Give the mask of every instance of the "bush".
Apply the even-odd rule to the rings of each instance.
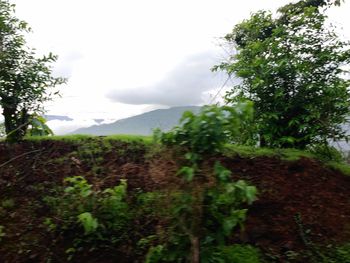
[[[73,249],[69,251],[75,251],[75,247],[80,247],[84,242],[93,245],[103,245],[104,243],[117,244],[128,239],[128,231],[131,229],[130,220],[132,220],[132,213],[126,200],[126,194],[127,184],[126,180],[121,180],[120,184],[112,188],[108,188],[103,191],[95,190],[82,176],[68,177],[65,180],[69,185],[54,196],[46,197],[45,200],[52,210],[53,218],[47,218],[44,223],[47,227],[49,231],[59,231],[65,233],[74,233]]]
[[[225,144],[231,142],[244,143],[252,139],[252,135],[246,126],[249,124],[253,114],[251,102],[238,103],[235,107],[222,106],[224,107],[214,106],[205,106],[198,115],[188,111],[184,113],[180,121],[180,125],[169,132],[160,135],[162,143],[169,145],[180,145],[185,147],[193,153],[199,154],[220,152]]]
[[[226,245],[229,237],[237,227],[242,227],[246,217],[247,209],[243,206],[251,204],[256,198],[256,188],[241,180],[234,182],[230,181],[231,173],[217,162],[214,168],[215,177],[206,179],[213,181],[209,183],[204,180],[199,182],[190,180],[187,185],[183,186],[180,190],[174,191],[164,198],[157,201],[163,203],[164,210],[161,212],[168,211],[166,228],[162,229],[158,238],[158,244],[153,244],[149,250],[145,261],[151,263],[158,262],[185,262],[193,260],[194,253],[199,255],[200,262],[232,262],[224,260],[232,258],[235,253],[230,250]]]

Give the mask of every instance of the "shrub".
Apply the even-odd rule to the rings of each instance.
[[[80,246],[84,243],[88,243],[92,245],[103,245],[104,243],[115,244],[119,243],[128,239],[128,232],[130,228],[130,220],[132,220],[132,213],[126,200],[127,188],[127,184],[126,180],[121,180],[119,185],[112,188],[108,188],[103,191],[94,189],[83,177],[79,176],[66,178],[65,180],[69,185],[54,196],[46,197],[45,200],[52,210],[53,217],[45,220],[44,224],[47,225],[49,231],[61,231],[74,233],[74,238],[73,242],[75,247]],[[69,251],[75,251],[74,247],[73,249]]]
[[[152,246],[149,251],[146,258],[146,262],[178,262],[194,260],[193,257],[197,254],[201,262],[231,262],[229,261],[222,261],[227,257],[231,257],[224,251],[232,251],[227,248],[220,250],[227,244],[227,239],[233,232],[236,227],[243,227],[243,223],[246,217],[247,209],[242,207],[245,204],[251,204],[256,198],[256,188],[247,184],[242,180],[235,182],[230,181],[231,172],[226,169],[217,162],[214,168],[215,177],[202,182],[189,180],[187,185],[176,191],[171,192],[165,199],[161,200],[169,213],[167,217],[168,223],[167,227],[160,232],[159,243]],[[221,261],[213,260],[220,257]]]
[[[181,145],[187,148],[193,153],[199,154],[220,152],[225,144],[229,142],[236,142],[241,143],[249,141],[252,137],[249,131],[245,126],[249,124],[253,114],[252,109],[252,105],[250,102],[238,103],[235,107],[204,106],[198,115],[188,111],[184,113],[180,121],[180,125],[169,132],[161,135],[158,134],[157,137],[161,136],[161,142],[168,145]]]

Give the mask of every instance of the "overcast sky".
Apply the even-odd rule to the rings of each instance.
[[[40,55],[51,51],[59,56],[54,71],[56,75],[67,77],[69,82],[61,88],[62,98],[58,98],[47,105],[48,114],[65,115],[71,117],[75,121],[51,121],[50,126],[58,133],[68,132],[78,127],[95,124],[93,119],[100,118],[110,121],[134,115],[157,108],[185,105],[200,105],[210,103],[214,95],[227,78],[223,75],[211,73],[210,68],[224,59],[225,53],[218,45],[219,38],[230,32],[234,25],[244,19],[249,17],[250,13],[262,9],[274,10],[290,1],[284,0],[246,0],[242,1],[222,0],[112,0],[15,0],[17,17],[28,22],[34,32],[27,37],[30,46],[35,47]],[[348,0],[343,6],[332,10],[332,18],[343,27],[345,37],[350,38],[350,4]]]

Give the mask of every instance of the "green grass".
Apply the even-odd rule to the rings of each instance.
[[[350,165],[346,163],[332,162],[327,162],[326,165],[327,166],[331,168],[339,171],[348,176],[350,176]]]
[[[228,157],[239,156],[245,158],[251,158],[264,156],[267,157],[274,157],[279,158],[283,160],[290,161],[294,161],[298,160],[302,157],[313,158],[315,159],[317,157],[313,154],[308,152],[295,149],[280,149],[262,148],[250,146],[234,145],[229,144],[225,146],[224,155]]]
[[[25,140],[30,141],[44,141],[48,140],[55,141],[78,142],[77,143],[85,141],[91,139],[100,139],[112,141],[134,142],[141,142],[147,144],[151,143],[152,142],[152,138],[151,136],[131,135],[119,135],[103,136],[81,135],[65,135],[63,136],[36,136],[26,137]]]
[[[309,152],[295,149],[279,149],[261,148],[249,146],[235,145],[226,145],[223,152],[225,156],[230,157],[239,156],[243,158],[269,157],[278,158],[282,160],[289,161],[296,161],[303,157],[318,160],[326,166],[339,171],[344,174],[350,176],[350,165],[344,162],[328,161],[322,160],[314,154]]]
[[[339,171],[346,175],[350,175],[350,165],[342,162],[328,161],[321,160],[315,154],[305,151],[294,149],[280,149],[262,148],[250,146],[237,145],[227,144],[223,150],[223,154],[228,157],[232,157],[239,156],[243,158],[269,157],[273,157],[278,158],[282,160],[289,161],[296,161],[303,157],[319,160],[321,162],[326,166]],[[138,142],[147,145],[151,145],[153,141],[152,136],[130,135],[117,135],[103,136],[81,135],[65,135],[63,136],[38,136],[26,137],[26,141],[43,141],[48,140],[57,141],[61,141],[77,143],[82,143],[85,141],[93,139],[102,139],[108,142],[109,141]],[[4,139],[1,137],[0,141]]]

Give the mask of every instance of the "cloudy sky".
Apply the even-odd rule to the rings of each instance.
[[[67,85],[61,87],[62,98],[57,98],[46,106],[49,114],[70,116],[74,121],[50,121],[50,125],[58,134],[71,131],[79,127],[95,124],[94,119],[104,119],[108,122],[158,108],[165,108],[173,106],[208,104],[213,100],[213,96],[225,81],[226,76],[211,72],[209,68],[222,61],[226,54],[219,46],[220,38],[230,31],[235,24],[248,17],[250,13],[262,9],[274,10],[290,1],[286,0],[247,0],[243,1],[223,0],[98,0],[12,0],[16,5],[16,16],[28,22],[34,32],[27,37],[29,45],[36,48],[39,54],[44,54],[50,51],[60,56],[53,70],[56,75],[69,78]],[[334,8],[331,15],[333,20],[343,28],[343,35],[350,40],[350,2],[348,1],[340,8]]]

